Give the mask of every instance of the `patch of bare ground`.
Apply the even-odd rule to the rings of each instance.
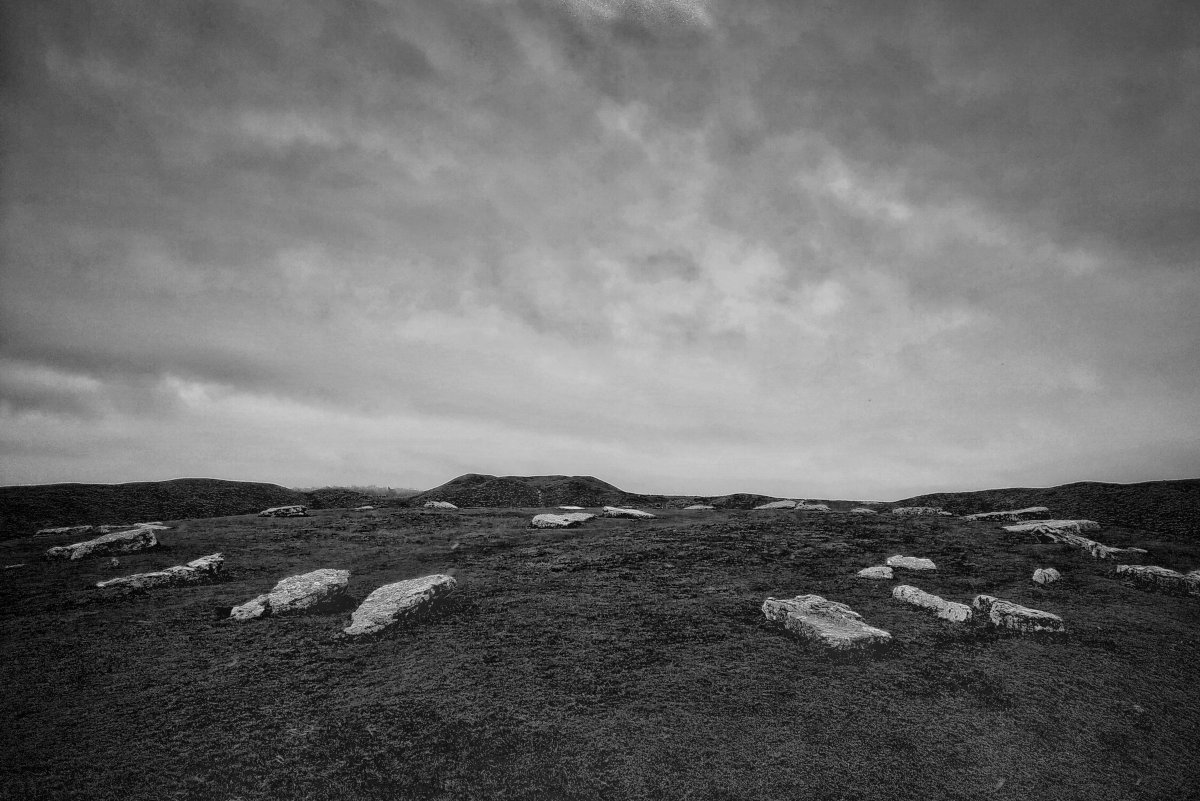
[[[0,573],[1,717],[0,795],[7,798],[232,799],[730,799],[1153,799],[1186,797],[1199,783],[1200,693],[1194,680],[1200,652],[1200,599],[1143,592],[1118,581],[1109,565],[1076,549],[1014,537],[994,524],[844,514],[656,511],[655,520],[598,519],[574,529],[531,530],[532,509],[443,512],[387,508],[368,512],[317,510],[309,518],[263,519],[252,516],[184,521],[162,535],[163,548],[110,561],[42,562],[46,539],[7,542],[4,561],[27,566]],[[270,589],[279,578],[325,567],[351,570],[350,595],[357,601],[383,583],[436,572],[455,575],[460,585],[451,602],[427,620],[360,641],[337,638],[349,611],[230,624],[212,613]],[[802,593],[843,602],[894,636],[893,646],[863,659],[831,658],[764,620],[762,600]],[[891,598],[891,587],[904,582],[961,603],[983,592],[1063,616],[1069,634],[1036,639],[947,622]],[[91,585],[118,574],[159,569],[217,550],[227,558],[222,582],[106,598]],[[1185,569],[1200,567],[1200,544],[1159,531],[1108,528],[1094,535],[1107,544],[1147,547],[1150,563]],[[939,569],[868,582],[854,574],[897,553],[932,558]],[[1036,567],[1057,567],[1065,578],[1045,588],[1030,581]]]

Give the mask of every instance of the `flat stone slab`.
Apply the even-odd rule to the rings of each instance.
[[[978,618],[984,619],[992,625],[1024,633],[1052,632],[1065,632],[1065,626],[1062,618],[1051,613],[1026,607],[988,595],[977,595],[972,605]]]
[[[1090,531],[1098,531],[1101,527],[1098,522],[1090,520],[1062,520],[1040,519],[1027,521],[1013,525],[1005,526],[1004,530],[1017,533],[1029,533],[1041,535],[1046,534],[1055,534],[1070,533],[1079,534]]]
[[[372,592],[353,613],[350,626],[344,629],[344,633],[351,636],[376,633],[406,619],[410,619],[429,609],[434,602],[453,591],[457,585],[456,580],[448,575],[436,574],[419,578],[383,585]]]
[[[83,536],[95,533],[104,533],[98,531],[96,526],[90,525],[76,525],[74,526],[56,527],[40,529],[35,532],[35,536]]]
[[[856,514],[879,514],[876,510],[865,507],[855,507],[850,510],[851,513]]]
[[[1056,568],[1037,568],[1033,574],[1032,581],[1040,585],[1048,585],[1061,579],[1061,574]]]
[[[194,560],[184,565],[173,566],[160,571],[134,574],[99,582],[94,586],[98,588],[126,588],[134,590],[141,590],[157,587],[195,583],[218,578],[224,561],[222,553],[214,553]]]
[[[635,509],[630,509],[608,506],[603,506],[602,513],[604,517],[642,519],[655,518],[655,514]]]
[[[969,622],[973,615],[972,609],[966,604],[948,601],[910,585],[898,585],[893,590],[893,598],[933,612],[939,618],[952,622]]]
[[[597,515],[583,512],[564,514],[538,514],[531,520],[531,526],[535,528],[561,528],[576,527],[587,521],[596,517]]]
[[[355,511],[366,511],[375,509],[375,505],[363,505],[354,508]]]
[[[343,596],[350,577],[350,570],[320,569],[308,573],[285,578],[279,581],[272,590],[232,609],[230,619],[241,621],[270,616],[304,612]]]
[[[898,507],[890,510],[892,514],[902,516],[952,516],[951,513],[946,511],[939,507],[917,506],[915,507]]]
[[[1129,565],[1122,564],[1116,566],[1116,572],[1119,577],[1129,581],[1136,586],[1146,589],[1176,594],[1200,595],[1200,571],[1193,571],[1187,574],[1157,566]]]
[[[963,520],[974,521],[997,522],[1018,522],[1034,514],[1042,515],[1049,513],[1049,508],[1042,506],[1034,506],[1021,509],[990,512],[981,512],[963,516]]]
[[[562,510],[573,511],[581,511],[584,507],[573,505],[561,505],[555,508]]]
[[[892,579],[894,574],[891,566],[872,566],[861,570],[857,572],[857,576],[870,579]]]
[[[428,501],[423,504],[423,508],[432,509],[453,510],[457,510],[459,507],[449,502],[443,501]]]
[[[826,512],[832,511],[827,504],[821,503],[809,503],[801,501],[795,506],[796,510],[803,511]]]
[[[703,510],[714,510],[715,506],[704,504],[695,504],[685,507],[684,506],[684,510],[690,510],[694,511]]]
[[[787,630],[809,641],[835,651],[854,651],[885,644],[891,641],[890,632],[867,625],[859,615],[844,604],[831,601],[817,595],[801,595],[791,599],[767,598],[761,609],[768,620],[782,623]]]
[[[1100,525],[1094,521],[1082,520],[1074,521],[1032,521],[1015,525],[1004,526],[1004,530],[1016,533],[1030,533],[1052,542],[1070,545],[1086,551],[1094,558],[1111,559],[1126,555],[1134,556],[1147,553],[1146,549],[1108,546],[1084,536],[1080,532],[1086,530],[1096,530]]]
[[[754,507],[754,510],[786,510],[795,509],[797,505],[797,502],[793,500],[781,500],[779,501],[771,502]]]
[[[891,567],[912,570],[932,570],[936,569],[936,565],[931,559],[924,558],[896,555],[889,557],[886,561],[886,565]]]
[[[158,546],[155,527],[138,527],[132,529],[105,534],[97,538],[69,545],[53,547],[46,551],[46,557],[50,559],[77,560],[90,556],[110,556],[114,554],[129,553],[146,550]]]
[[[308,516],[306,507],[302,505],[287,505],[289,506],[274,507],[266,509],[257,514],[261,517],[299,517]]]

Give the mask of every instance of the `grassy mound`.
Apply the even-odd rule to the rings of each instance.
[[[530,530],[533,509],[451,513],[385,508],[369,512],[317,511],[311,518],[189,520],[163,535],[163,550],[126,556],[117,572],[104,559],[54,565],[36,559],[46,542],[20,540],[5,544],[3,562],[26,565],[0,574],[1,716],[0,797],[118,799],[208,798],[273,799],[733,799],[1154,799],[1187,797],[1200,779],[1193,751],[1200,722],[1195,666],[1200,658],[1200,599],[1141,592],[1118,581],[1109,566],[1073,548],[1016,537],[993,524],[833,513],[663,512],[653,521],[597,519],[576,530]],[[256,596],[282,577],[321,567],[351,569],[350,594],[359,600],[383,583],[435,572],[455,574],[461,587],[444,609],[423,623],[362,640],[337,639],[349,612],[233,624],[211,613]],[[847,604],[895,637],[894,646],[863,660],[832,659],[764,621],[763,599],[815,593]],[[948,623],[889,597],[895,583],[910,583],[955,602],[984,592],[1063,616],[1067,636],[1037,640]],[[103,599],[90,585],[118,573],[153,570],[219,550],[227,557],[224,583]],[[1097,534],[1106,544],[1148,547],[1155,564],[1186,570],[1200,565],[1200,542],[1155,531],[1110,527]],[[860,580],[853,573],[897,553],[933,558],[936,573],[898,574],[894,582]],[[1036,566],[1061,569],[1064,579],[1044,589],[1029,581]]]

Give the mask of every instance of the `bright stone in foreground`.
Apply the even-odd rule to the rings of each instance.
[[[306,507],[302,505],[287,505],[289,506],[274,507],[263,510],[257,515],[263,517],[293,517],[308,516]]]
[[[158,545],[154,527],[140,527],[129,530],[114,532],[88,541],[47,549],[46,558],[57,559],[78,560],[88,556],[108,556],[114,554],[135,552],[149,549]]]
[[[609,506],[604,506],[602,510],[603,517],[616,517],[642,519],[657,517],[654,514],[639,510],[622,508]]]
[[[415,579],[384,585],[372,592],[353,613],[350,626],[343,630],[349,635],[372,634],[420,613],[436,600],[455,589],[457,583],[452,576],[436,574]]]
[[[531,526],[535,528],[565,528],[578,526],[597,515],[583,512],[577,512],[560,515],[554,514],[539,514],[532,519]]]
[[[334,600],[344,593],[350,577],[349,570],[321,569],[304,574],[288,577],[279,581],[271,591],[232,609],[229,617],[240,622],[257,618],[305,611],[326,602]]]
[[[1033,574],[1032,579],[1036,584],[1045,585],[1058,581],[1061,577],[1060,572],[1054,568],[1039,568]]]
[[[915,570],[932,570],[937,568],[931,559],[896,555],[889,557],[886,561],[886,565],[893,567]]]
[[[432,509],[455,510],[459,508],[450,502],[442,501],[429,501],[424,503],[424,508]]]
[[[1122,565],[1116,567],[1117,575],[1143,588],[1171,593],[1200,595],[1200,571],[1193,571],[1186,575],[1176,571],[1157,566]]]
[[[101,588],[122,587],[139,590],[155,587],[194,583],[219,577],[224,558],[220,552],[191,561],[185,565],[178,565],[159,571],[129,575],[99,582],[94,586]]]
[[[983,616],[993,625],[1018,631],[1024,633],[1047,632],[1065,632],[1065,626],[1060,616],[1026,607],[988,595],[977,595],[972,604],[977,613]]]
[[[893,568],[888,566],[873,566],[858,571],[857,576],[865,578],[876,579],[893,579]]]
[[[885,644],[891,640],[891,635],[886,631],[865,624],[860,615],[844,604],[830,601],[818,595],[803,595],[790,599],[780,599],[768,598],[761,608],[768,620],[783,623],[788,630],[802,637],[832,650],[845,651],[864,649],[871,646]]]
[[[965,622],[970,620],[972,616],[972,609],[965,604],[947,601],[937,596],[910,585],[898,585],[893,590],[893,598],[934,612],[939,618],[953,622]]]

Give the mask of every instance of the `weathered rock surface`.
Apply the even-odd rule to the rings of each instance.
[[[872,566],[858,571],[856,575],[860,577],[872,579],[893,579],[893,568],[889,566]]]
[[[1039,585],[1048,585],[1061,579],[1061,574],[1056,568],[1037,568],[1033,574],[1032,580]]]
[[[932,570],[936,569],[935,563],[931,559],[896,555],[888,558],[886,561],[886,566],[901,568],[911,570]]]
[[[851,513],[858,514],[875,514],[879,513],[876,510],[865,507],[855,507],[850,510]]]
[[[588,520],[593,519],[596,515],[583,512],[575,512],[566,514],[538,514],[531,520],[531,526],[535,528],[563,528],[579,526]]]
[[[454,510],[458,509],[459,507],[447,501],[428,501],[423,504],[423,508],[431,509]]]
[[[320,569],[307,573],[285,578],[278,582],[272,590],[232,609],[230,619],[243,621],[269,616],[303,612],[337,599],[344,594],[351,574],[348,570]]]
[[[793,500],[780,500],[759,505],[754,507],[754,510],[782,510],[795,509],[798,503]]]
[[[1062,632],[1066,630],[1062,618],[1054,614],[1026,607],[988,595],[977,595],[972,605],[976,613],[977,619],[982,618],[994,626],[1010,629],[1024,633],[1051,632]]]
[[[579,511],[583,509],[583,507],[575,505],[559,505],[557,508],[561,510],[574,511]]]
[[[355,511],[361,511],[374,510],[376,506],[370,505],[363,505],[361,506],[355,507]]]
[[[962,516],[964,520],[973,521],[1000,522],[1017,522],[1035,514],[1045,514],[1049,512],[1049,508],[1042,506],[1034,506],[1021,509],[1003,511],[985,512],[976,513]]]
[[[99,588],[126,588],[134,590],[141,590],[156,587],[195,583],[218,578],[225,558],[220,552],[196,559],[184,565],[178,565],[159,571],[129,575],[99,582],[95,586]]]
[[[703,504],[694,504],[684,508],[684,510],[713,510],[715,507],[711,505]]]
[[[1076,521],[1036,521],[1003,527],[1007,531],[1018,533],[1030,533],[1052,542],[1072,545],[1088,552],[1093,558],[1112,559],[1126,555],[1132,556],[1148,553],[1142,548],[1122,548],[1105,545],[1080,534],[1079,530],[1095,530],[1084,524],[1099,528],[1099,524],[1088,520]]]
[[[90,556],[108,556],[119,553],[130,553],[149,549],[159,545],[154,527],[139,527],[123,531],[115,532],[103,535],[94,539],[69,545],[53,547],[47,550],[46,557],[52,559],[78,560]]]
[[[859,615],[844,604],[831,601],[817,595],[801,595],[791,599],[768,598],[761,608],[768,620],[782,623],[786,629],[805,639],[835,651],[853,651],[887,643],[891,640],[890,632],[867,625]]]
[[[1116,567],[1117,575],[1141,588],[1175,594],[1200,595],[1200,571],[1193,571],[1187,574],[1158,566],[1128,565],[1121,564]]]
[[[404,620],[413,618],[429,608],[436,601],[454,590],[457,585],[453,577],[441,573],[381,586],[372,592],[352,614],[351,624],[343,632],[348,635],[373,634]]]
[[[893,598],[932,611],[939,618],[953,622],[968,622],[972,617],[972,609],[966,604],[948,601],[910,585],[898,585],[893,590]]]
[[[822,503],[809,503],[801,501],[796,504],[796,509],[802,511],[827,512],[831,511],[830,507],[826,504]]]
[[[946,511],[939,507],[919,506],[911,507],[898,507],[891,509],[891,514],[902,516],[952,516],[951,513]]]
[[[97,531],[96,527],[92,525],[79,525],[73,526],[46,528],[36,531],[35,536],[82,536],[95,533],[104,533]]]
[[[289,506],[272,507],[259,512],[258,516],[263,517],[293,517],[308,516],[306,507],[302,505],[287,505]]]
[[[636,509],[630,509],[608,506],[603,506],[602,513],[604,517],[624,518],[645,519],[657,517],[654,514]]]

